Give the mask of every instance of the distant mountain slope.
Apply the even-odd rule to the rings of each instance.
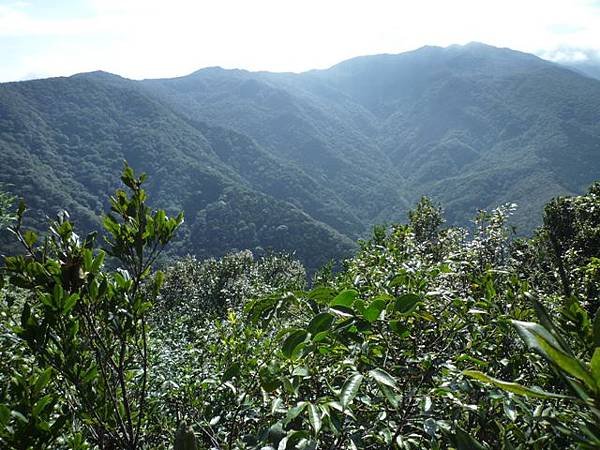
[[[526,233],[539,223],[541,206],[555,195],[581,193],[600,173],[600,81],[528,54],[475,43],[464,46],[428,47],[401,54],[358,57],[328,68],[299,74],[258,72],[209,68],[175,79],[132,81],[99,71],[67,78],[0,84],[0,182],[8,182],[41,214],[49,214],[61,207],[69,208],[87,228],[95,224],[107,193],[116,187],[123,158],[151,175],[149,188],[156,205],[186,212],[186,223],[175,252],[217,256],[232,248],[291,249],[313,269],[331,257],[345,255],[373,223],[403,220],[410,205],[425,193],[442,202],[450,222],[466,224],[479,208],[491,208],[509,200],[520,205],[515,221],[521,233]]]
[[[54,214],[60,207],[70,210],[86,230],[98,226],[98,214],[106,208],[105,197],[119,185],[118,179],[124,158],[137,170],[150,174],[149,190],[155,204],[174,212],[184,208],[187,221],[175,249],[181,253],[193,253],[203,257],[222,254],[233,248],[294,249],[299,257],[312,269],[326,262],[328,258],[347,255],[354,242],[330,227],[297,209],[285,200],[286,191],[291,191],[311,208],[329,212],[327,205],[319,205],[313,194],[318,191],[299,174],[279,164],[263,152],[250,140],[233,132],[193,122],[183,118],[140,91],[134,82],[106,74],[95,73],[79,76],[0,85],[0,152],[3,161],[0,182],[10,183],[17,194],[25,197],[34,214],[34,224],[40,227],[44,214]],[[230,212],[220,206],[230,202],[240,206],[232,223]],[[229,229],[228,235],[213,236],[214,229]],[[322,251],[310,252],[314,241],[321,243]],[[249,162],[242,167],[238,164],[245,156]],[[332,221],[344,219],[341,211]],[[197,226],[200,220],[206,227]],[[229,154],[236,154],[234,162]]]
[[[395,204],[403,211],[408,206],[405,183],[391,168],[389,160],[364,129],[375,133],[375,126],[367,111],[326,86],[316,86],[316,93],[302,87],[293,75],[285,74],[254,73],[236,70],[228,71],[212,67],[178,79],[144,81],[144,85],[151,94],[158,96],[175,110],[182,111],[192,118],[228,127],[249,136],[278,160],[291,163],[316,180],[332,202],[353,213],[365,223],[384,210]],[[364,126],[358,126],[356,121],[364,121]]]
[[[600,80],[600,61],[594,60],[596,61],[590,61],[574,62],[565,64],[565,66],[583,75],[596,79]]]
[[[294,74],[255,73],[211,68],[177,79],[145,81],[145,86],[177,110],[183,111],[191,117],[229,126],[252,137],[276,157],[293,161],[308,173],[318,175],[323,179],[320,184],[332,191],[366,223],[402,218],[409,204],[426,192],[443,202],[453,223],[463,223],[481,208],[491,208],[503,202],[514,201],[520,205],[515,221],[520,231],[526,233],[539,222],[540,207],[554,195],[580,193],[600,172],[600,83],[532,55],[477,43],[464,46],[428,47],[397,55],[379,55],[354,58],[325,70]]]
[[[476,43],[446,48],[429,47],[401,55],[386,55],[350,60],[316,75],[343,90],[381,118],[377,143],[393,162],[399,174],[407,179],[414,191],[434,194],[444,204],[452,221],[461,222],[477,208],[488,208],[506,201],[515,201],[521,205],[516,218],[521,230],[529,230],[539,219],[537,210],[553,195],[579,192],[600,175],[600,83],[531,55]]]

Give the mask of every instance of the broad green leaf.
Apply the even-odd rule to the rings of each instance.
[[[387,304],[386,300],[379,298],[373,300],[363,313],[363,317],[370,322],[372,322],[378,319],[381,313],[385,308]]]
[[[89,249],[85,249],[83,253],[84,261],[84,265],[85,271],[90,271],[93,261],[93,259],[92,250]]]
[[[46,368],[37,378],[33,390],[34,395],[35,395],[39,394],[42,390],[48,383],[50,380],[52,373],[52,368]]]
[[[87,383],[93,381],[91,380],[95,379],[98,373],[98,368],[96,364],[92,364],[90,368],[87,370],[83,376],[82,380]]]
[[[333,315],[327,312],[322,313],[318,314],[312,319],[307,328],[307,331],[311,333],[313,336],[319,333],[330,329],[334,319]]]
[[[76,303],[79,299],[79,294],[77,293],[73,293],[75,294],[72,294],[64,301],[63,310],[62,309],[63,314],[68,314],[75,305]]]
[[[397,320],[390,320],[389,325],[390,329],[396,334],[401,337],[401,338],[406,337],[409,335],[409,330],[403,323],[403,321]]]
[[[32,409],[32,413],[33,417],[36,417],[52,402],[53,398],[51,395],[46,395],[40,399],[36,402]]]
[[[512,322],[521,336],[528,346],[534,349],[565,372],[570,375],[584,382],[590,389],[595,390],[596,386],[595,381],[581,362],[564,352],[557,341],[542,325],[530,322],[525,322],[513,320]]]
[[[380,368],[376,368],[368,372],[369,377],[375,380],[378,384],[382,384],[395,389],[397,386],[396,382],[392,376],[384,370]]]
[[[281,301],[281,296],[277,295],[272,295],[267,297],[261,298],[251,302],[249,302],[245,308],[247,314],[250,321],[255,324],[263,320],[277,305]]]
[[[384,384],[378,383],[379,388],[386,398],[391,405],[395,408],[397,408],[400,402],[400,396],[395,393],[391,388]]]
[[[523,396],[547,399],[556,398],[554,399],[565,398],[571,398],[566,396],[552,393],[536,388],[529,388],[517,383],[503,381],[489,376],[479,371],[468,370],[463,372],[464,375],[482,382],[493,385],[503,390]]]
[[[517,413],[513,405],[509,404],[510,403],[503,402],[503,409],[505,413],[513,423],[517,418]]]
[[[434,437],[435,437],[439,428],[439,427],[435,419],[431,417],[429,417],[424,421],[423,426],[424,430],[429,436]]]
[[[341,405],[345,408],[349,405],[357,394],[363,379],[363,375],[359,373],[355,373],[347,379],[342,388],[340,394],[340,401]]]
[[[407,276],[406,277],[406,272],[401,272],[393,277],[390,281],[389,284],[390,287],[394,287],[405,284]]]
[[[416,308],[421,299],[419,295],[413,294],[406,294],[396,299],[395,304],[395,309],[399,312],[403,314],[409,314],[413,312]]]
[[[310,299],[316,300],[319,303],[324,304],[328,304],[335,295],[335,291],[331,288],[327,287],[317,287],[309,292],[307,296]]]
[[[292,359],[297,348],[307,339],[308,333],[304,330],[299,329],[291,333],[290,333],[284,341],[281,349],[284,356],[289,359]]]
[[[596,383],[597,389],[600,393],[600,347],[597,347],[594,352],[590,363],[590,367],[592,375],[594,378]]]
[[[33,245],[37,242],[38,238],[37,234],[30,230],[28,230],[23,233],[23,238],[28,247],[33,247]]]
[[[344,317],[352,317],[356,314],[352,308],[341,305],[330,306],[330,310]]]
[[[298,402],[296,406],[289,409],[284,420],[284,425],[288,424],[302,413],[306,407],[307,407],[308,403],[304,401],[300,401],[302,402]]]
[[[357,290],[351,289],[346,289],[338,294],[335,298],[331,301],[330,306],[341,306],[350,307],[358,294]]]
[[[92,271],[93,273],[97,273],[100,269],[104,261],[106,253],[104,251],[100,250],[97,255],[93,262],[92,267]]]
[[[549,332],[553,333],[552,337],[556,339],[560,347],[562,347],[568,353],[572,353],[568,350],[566,341],[560,337],[559,332],[553,323],[546,309],[542,303],[535,297],[530,293],[526,292],[525,295],[532,303],[537,316],[539,320],[541,325],[546,328]]]
[[[285,438],[279,443],[278,450],[308,450],[310,449],[303,445],[303,441],[304,442],[308,443],[310,438],[309,432],[302,430],[290,430]]]
[[[318,407],[311,403],[308,406],[308,412],[309,420],[314,430],[316,436],[319,432],[322,426],[322,422],[320,410]]]
[[[21,412],[14,410],[12,410],[10,414],[18,420],[24,423],[29,423],[29,421]]]
[[[485,450],[485,447],[466,431],[457,425],[455,431],[451,436],[451,440],[457,450]]]
[[[356,420],[356,418],[352,412],[348,409],[344,408],[341,403],[340,403],[336,401],[331,401],[326,404],[326,406],[327,406],[341,412],[349,417],[354,418],[352,419]],[[333,419],[333,416],[330,417]]]

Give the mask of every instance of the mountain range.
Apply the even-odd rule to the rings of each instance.
[[[172,213],[183,208],[187,219],[172,252],[202,257],[219,256],[233,249],[249,248],[259,253],[272,249],[289,249],[312,270],[331,259],[348,255],[373,224],[405,220],[408,209],[425,193],[441,203],[451,224],[467,224],[478,210],[513,201],[519,205],[513,221],[519,234],[527,234],[539,223],[541,206],[554,196],[581,193],[600,173],[600,81],[569,68],[517,51],[475,43],[463,46],[425,47],[407,53],[358,57],[326,69],[297,73],[277,73],[207,68],[180,78],[134,81],[100,71],[68,77],[0,84],[0,181],[7,190],[25,198],[32,211],[30,224],[41,229],[44,217],[66,207],[84,229],[97,228],[100,213],[106,209],[106,195],[115,189],[124,158],[135,170],[149,173],[150,201]]]

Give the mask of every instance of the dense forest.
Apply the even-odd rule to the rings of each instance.
[[[126,166],[121,175],[122,186],[109,200],[110,210],[102,218],[104,233],[81,234],[63,211],[43,234],[26,227],[27,209],[8,194],[0,194],[0,224],[22,250],[4,258],[0,281],[0,447],[19,449],[129,449],[152,448],[199,449],[523,449],[600,448],[600,323],[598,299],[600,281],[600,184],[592,184],[584,195],[556,197],[543,209],[543,222],[530,238],[517,238],[507,222],[516,207],[511,203],[476,215],[472,229],[446,225],[439,204],[423,196],[408,213],[408,222],[375,226],[370,237],[359,241],[355,252],[338,272],[326,264],[309,279],[301,263],[281,253],[234,252],[217,259],[176,258],[156,271],[161,254],[183,228],[183,215],[149,207],[144,178]]]
[[[107,193],[115,188],[123,159],[149,175],[148,192],[171,216],[184,209],[187,219],[166,252],[180,256],[192,253],[200,259],[223,256],[231,251],[249,249],[259,257],[273,251],[291,251],[311,273],[331,260],[351,257],[374,224],[401,222],[422,194],[445,206],[447,223],[466,227],[479,208],[490,209],[510,201],[520,205],[510,220],[520,236],[528,236],[542,221],[542,207],[556,195],[579,195],[597,178],[600,105],[600,82],[575,71],[528,54],[474,43],[465,46],[427,47],[401,54],[361,57],[345,61],[330,68],[299,73],[276,73],[208,68],[180,78],[134,81],[99,71],[67,77],[0,84],[0,182],[9,193],[24,198],[30,209],[27,225],[40,232],[60,208],[69,209],[73,222],[85,233],[98,228]],[[16,250],[8,238],[0,239],[0,253]]]

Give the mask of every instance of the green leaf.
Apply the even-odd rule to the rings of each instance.
[[[386,398],[391,405],[396,409],[399,405],[400,401],[400,397],[389,387],[387,385],[378,383],[379,388]]]
[[[94,273],[98,273],[102,265],[105,258],[106,253],[105,252],[101,250],[96,257],[93,262],[91,271]]]
[[[316,300],[319,303],[325,304],[329,304],[331,300],[335,295],[335,291],[331,288],[327,287],[317,287],[309,292],[307,296],[310,299]]]
[[[594,352],[590,363],[590,367],[592,375],[595,380],[598,392],[600,392],[600,347],[597,347]]]
[[[79,295],[78,293],[74,293],[69,296],[65,301],[62,310],[63,314],[68,314],[75,305],[76,303],[79,299]]]
[[[281,349],[284,356],[289,359],[292,359],[295,353],[297,348],[307,339],[308,334],[305,330],[299,329],[289,334],[283,343]]]
[[[288,424],[301,414],[308,404],[307,402],[303,401],[300,402],[298,402],[296,406],[289,409],[283,422],[285,426],[286,425]]]
[[[404,325],[402,321],[398,320],[390,320],[389,325],[390,329],[401,338],[407,337],[409,334],[409,329]]]
[[[88,383],[92,381],[97,376],[98,372],[98,368],[94,363],[83,375],[82,380],[86,383]]]
[[[33,245],[37,242],[38,238],[37,234],[30,230],[28,230],[23,233],[23,238],[25,242],[28,247],[33,247]]]
[[[568,374],[582,381],[591,389],[595,391],[596,387],[595,381],[581,362],[565,353],[560,346],[558,342],[544,327],[539,324],[514,320],[510,322],[516,327],[519,334],[529,347],[534,349],[551,362]]]
[[[367,321],[372,322],[378,319],[381,313],[387,305],[387,300],[380,298],[375,298],[370,304],[363,313],[363,316]]]
[[[340,394],[340,401],[341,405],[345,408],[349,405],[357,394],[363,379],[363,375],[359,373],[355,373],[347,379],[342,388]]]
[[[46,368],[37,378],[33,390],[34,395],[35,395],[39,394],[42,390],[48,383],[50,380],[52,373],[52,368]]]
[[[514,406],[504,401],[503,405],[503,409],[505,413],[509,418],[512,422],[515,422],[517,418],[517,412],[514,407]]]
[[[276,294],[268,296],[250,302],[245,306],[245,310],[251,323],[256,324],[264,320],[277,306],[281,300],[281,296]]]
[[[453,444],[456,448],[456,450],[485,450],[485,447],[480,443],[466,431],[457,425],[455,431],[451,436],[451,440]]]
[[[318,314],[312,319],[307,328],[307,331],[313,335],[313,336],[319,333],[330,329],[332,324],[334,320],[334,316],[326,311],[322,313]]]
[[[368,375],[378,383],[395,389],[397,386],[395,379],[388,373],[384,369],[379,368],[368,371]]]
[[[25,212],[27,208],[25,203],[23,199],[20,199],[17,211],[17,218],[20,223],[22,219]]]
[[[10,418],[10,410],[6,405],[2,404],[0,404],[0,433],[4,427],[8,422]]]
[[[276,390],[281,384],[280,380],[270,371],[268,367],[262,367],[259,372],[260,382],[262,388],[267,392],[272,392]]]
[[[395,304],[395,309],[399,312],[403,314],[409,314],[413,312],[416,308],[421,299],[419,295],[413,294],[406,294],[396,299]]]
[[[407,276],[406,277],[406,272],[401,272],[393,277],[390,281],[389,284],[390,287],[394,287],[405,284]]]
[[[224,372],[222,378],[222,382],[225,382],[235,377],[239,377],[240,375],[240,364],[238,362],[231,364]]]
[[[599,307],[596,312],[594,317],[592,330],[593,336],[593,342],[594,346],[599,347],[600,347],[600,307]]]
[[[352,317],[356,314],[352,308],[341,305],[336,305],[331,307],[330,306],[330,310],[344,317]]]
[[[308,406],[308,414],[310,423],[314,430],[316,436],[319,432],[322,426],[322,421],[320,411],[318,407],[311,403]]]
[[[558,399],[571,398],[566,396],[552,393],[536,388],[529,388],[517,383],[503,381],[489,376],[479,371],[468,370],[463,372],[464,375],[482,382],[493,385],[505,391],[528,397],[532,397],[544,399]]]
[[[358,292],[353,289],[348,289],[341,292],[331,301],[330,306],[341,306],[350,307],[357,296]]]
[[[541,325],[547,329],[552,335],[563,349],[567,350],[567,344],[565,340],[561,338],[559,334],[559,330],[555,327],[546,309],[542,303],[535,297],[530,293],[526,291],[525,295],[532,303],[537,316],[539,320]],[[571,353],[568,350],[567,353]]]
[[[32,409],[32,413],[33,417],[38,417],[41,412],[51,403],[53,399],[52,395],[46,395],[36,402]]]
[[[20,421],[24,423],[29,423],[29,421],[21,412],[14,410],[12,410],[10,414],[14,417]]]

